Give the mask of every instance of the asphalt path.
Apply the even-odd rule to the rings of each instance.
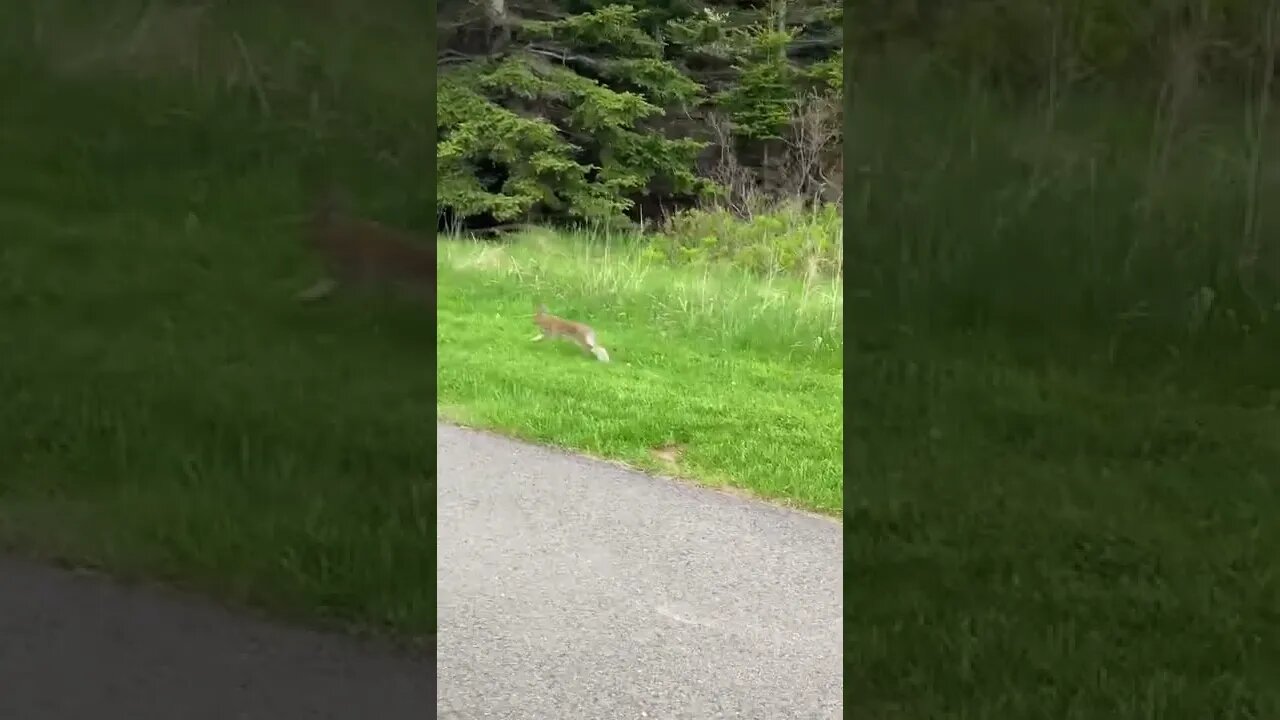
[[[842,539],[840,525],[834,521],[548,449],[443,424],[438,426],[438,707],[441,718],[593,720],[748,718],[754,720],[841,718]]]
[[[381,646],[349,638],[275,624],[227,611],[208,602],[156,588],[123,585],[99,576],[56,569],[0,555],[0,720],[346,720],[365,718],[384,720],[421,720],[432,716],[435,692],[434,657],[411,657]]]
[[[439,425],[438,657],[406,655],[379,644],[273,623],[160,588],[117,583],[105,578],[0,556],[0,720],[280,720],[370,718],[393,720],[438,717],[583,720],[750,718],[799,720],[841,718],[841,526],[826,519],[487,434]]]

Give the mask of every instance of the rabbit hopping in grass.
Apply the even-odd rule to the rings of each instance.
[[[547,338],[554,339],[558,338],[571,340],[602,362],[609,362],[610,358],[606,349],[598,344],[594,330],[585,324],[558,317],[547,312],[546,306],[540,304],[534,317],[534,323],[540,328],[540,333],[532,339],[533,343]]]
[[[331,190],[320,197],[314,206],[305,235],[306,243],[321,257],[328,275],[297,295],[300,300],[313,301],[325,298],[341,287],[381,287],[392,286],[409,290],[434,304],[436,277],[436,255],[434,247],[415,241],[406,233],[372,221],[352,217],[340,211],[335,193]]]

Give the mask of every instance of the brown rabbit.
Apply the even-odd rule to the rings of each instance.
[[[535,342],[548,338],[554,339],[562,338],[571,340],[593,355],[601,362],[609,362],[610,358],[605,348],[597,343],[595,332],[592,328],[584,324],[549,314],[545,305],[540,304],[534,317],[534,323],[539,327],[541,332],[531,340]]]
[[[328,297],[340,286],[350,287],[395,286],[429,298],[434,305],[436,281],[436,253],[434,247],[416,241],[408,233],[368,220],[353,217],[339,209],[336,193],[332,189],[318,197],[305,231],[306,242],[320,255],[329,275],[298,294],[300,300],[313,301]]]

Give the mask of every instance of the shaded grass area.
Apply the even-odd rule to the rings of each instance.
[[[841,419],[843,330],[838,286],[806,286],[779,279],[769,283],[725,270],[674,268],[647,259],[642,249],[624,242],[533,233],[508,246],[456,240],[441,243],[438,321],[438,388],[441,417],[735,489],[837,515],[842,508]],[[592,324],[613,362],[601,364],[570,343],[534,343],[533,310],[542,301],[553,313]]]
[[[335,109],[319,151],[313,129],[282,100],[265,116],[247,88],[218,90],[219,77],[201,85],[182,77],[145,77],[115,66],[66,73],[21,44],[9,44],[2,84],[7,98],[0,133],[10,158],[0,170],[0,316],[4,316],[5,344],[0,366],[0,544],[10,551],[171,583],[299,619],[415,637],[435,632],[434,518],[433,341],[432,318],[418,306],[374,298],[351,298],[306,308],[292,299],[320,270],[300,244],[298,222],[307,202],[299,186],[311,168],[325,168],[354,189],[362,210],[410,226],[419,194],[404,136],[381,137]],[[384,126],[409,134],[417,97],[382,92]],[[287,44],[289,27],[281,22],[275,41]]]
[[[852,716],[883,718],[1248,718],[1280,715],[1280,539],[1280,390],[1274,327],[1275,263],[1240,268],[1247,157],[1228,125],[1199,120],[1168,156],[1166,172],[1148,158],[1152,123],[1134,102],[1072,97],[1048,131],[1041,111],[1018,111],[979,92],[923,91],[895,76],[867,79],[853,147],[859,174],[851,205],[850,290],[853,305],[846,477],[846,679]],[[1260,257],[1273,257],[1277,248],[1266,233]],[[1263,208],[1259,226],[1274,226],[1274,208]]]
[[[1272,519],[1280,505],[1280,420],[1273,406],[1248,407],[1158,386],[1121,386],[1081,371],[1027,369],[1005,358],[916,348],[852,354],[848,447],[846,525],[846,680],[855,713],[878,717],[988,717],[1055,718],[1138,717],[1270,717],[1280,710],[1280,697],[1270,680],[1280,671],[1280,533]]]

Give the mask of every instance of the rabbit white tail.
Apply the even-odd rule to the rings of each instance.
[[[582,338],[590,352],[601,362],[609,362],[609,356],[606,349],[598,344],[596,338],[594,331],[587,329]]]

